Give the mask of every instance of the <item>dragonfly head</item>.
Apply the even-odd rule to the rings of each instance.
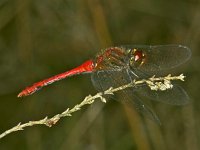
[[[142,50],[140,50],[133,48],[135,49],[131,49],[129,53],[129,63],[131,67],[139,67],[143,65],[145,61],[145,55]]]

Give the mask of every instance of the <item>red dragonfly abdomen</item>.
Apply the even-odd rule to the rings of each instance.
[[[82,73],[89,73],[93,71],[94,67],[94,62],[91,60],[89,60],[85,62],[81,65],[71,70],[54,76],[49,78],[33,84],[32,86],[26,88],[21,92],[18,94],[18,97],[27,96],[32,94],[43,87],[48,85],[52,83],[63,79],[70,76],[75,75]]]

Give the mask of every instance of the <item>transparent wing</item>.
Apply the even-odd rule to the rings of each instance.
[[[132,77],[132,78],[128,75],[126,70],[121,70],[123,71],[98,71],[92,74],[92,82],[96,89],[100,91],[104,91],[111,87],[115,88],[130,83],[130,81],[134,79],[134,77]],[[156,114],[147,106],[135,95],[134,94],[134,88],[130,88],[128,89],[127,89],[120,91],[117,92],[117,95],[119,95],[121,99],[120,99],[122,103],[127,103],[131,105],[129,106],[134,106],[138,112],[142,113],[143,115],[160,124],[160,122]]]
[[[184,105],[188,103],[190,99],[188,95],[183,88],[178,85],[174,85],[172,89],[169,89],[165,91],[154,91],[150,90],[150,88],[146,86],[139,87],[141,88],[136,90],[138,91],[136,91],[139,95],[144,96],[151,99],[152,100],[158,101],[169,104],[174,105]]]
[[[191,56],[191,51],[188,47],[180,45],[158,45],[154,46],[142,45],[135,45],[131,46],[121,46],[128,50],[129,49],[134,49],[142,50],[145,56],[145,61],[143,65],[141,65],[138,69],[149,73],[154,72],[158,72],[163,70],[170,69],[174,68],[182,64],[188,60]]]

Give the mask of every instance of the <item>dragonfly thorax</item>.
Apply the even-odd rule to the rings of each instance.
[[[125,49],[120,47],[111,47],[109,48],[108,48],[104,50],[98,55],[97,56],[94,61],[95,63],[95,70],[119,70],[125,68],[127,66],[129,61],[127,60],[129,59],[125,52]]]

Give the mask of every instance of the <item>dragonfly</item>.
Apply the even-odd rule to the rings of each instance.
[[[123,46],[110,47],[102,50],[93,58],[86,61],[79,66],[65,72],[43,80],[33,84],[33,85],[26,88],[18,94],[18,97],[22,97],[30,95],[39,90],[43,87],[65,78],[80,74],[86,73],[90,73],[92,82],[95,88],[99,91],[105,91],[111,87],[116,88],[129,83],[137,79],[141,79],[150,77],[153,75],[158,75],[167,70],[175,68],[186,62],[190,58],[191,54],[191,50],[187,47],[182,45],[127,45]],[[122,90],[117,93],[123,97],[121,101],[125,103],[128,103],[134,106],[138,112],[140,112],[151,119],[157,122],[160,122],[158,117],[154,111],[141,100],[141,96],[154,100],[165,103],[173,105],[183,105],[188,103],[189,97],[186,92],[182,87],[178,85],[174,85],[172,89],[164,91],[153,91],[145,84],[137,87],[129,88]]]

